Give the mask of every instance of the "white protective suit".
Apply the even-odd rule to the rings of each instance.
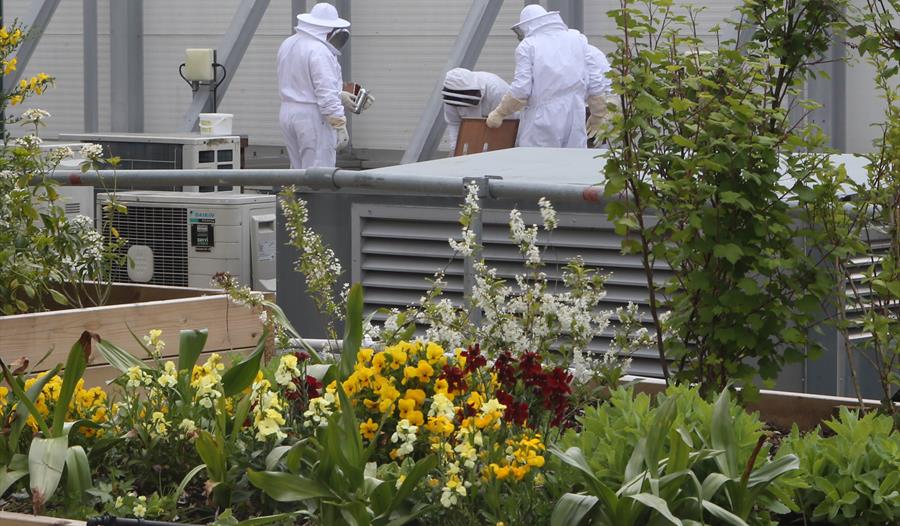
[[[470,118],[486,118],[491,110],[499,104],[503,96],[509,89],[509,84],[498,75],[488,72],[477,72],[462,68],[456,68],[449,71],[446,75],[443,88],[453,90],[481,90],[481,102],[475,106],[453,105],[444,102],[444,115],[447,126],[450,149],[450,155],[453,156],[455,151],[459,132],[459,127],[463,119]]]
[[[521,114],[517,140],[517,145],[521,147],[552,147],[585,148],[587,144],[585,121],[585,104],[588,97],[599,94],[601,83],[595,76],[589,63],[589,44],[583,35],[570,31],[557,13],[547,13],[518,25],[525,37],[516,49],[516,70],[509,94],[516,100],[525,101],[526,105]],[[543,9],[536,5],[530,5],[525,8],[536,12]]]
[[[344,108],[340,96],[342,89],[342,72],[338,61],[339,51],[325,41],[332,28],[315,25],[299,21],[294,34],[283,42],[277,54],[277,73],[281,104],[279,120],[292,168],[333,167],[336,163],[336,132],[329,119],[345,119]]]

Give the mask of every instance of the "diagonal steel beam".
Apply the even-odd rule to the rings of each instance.
[[[225,96],[226,92],[270,2],[269,0],[241,0],[230,25],[217,48],[217,61],[225,66],[227,73],[217,90],[217,106]],[[208,90],[202,89],[195,92],[190,106],[184,117],[183,126],[184,131],[195,131],[198,126],[199,114],[207,108],[212,106],[211,101],[212,93]]]
[[[15,56],[17,60],[16,70],[3,80],[8,87],[16,86],[21,78],[53,14],[60,3],[60,0],[33,0],[30,14],[25,23],[25,27],[28,33]]]
[[[401,162],[408,163],[429,159],[437,149],[446,126],[443,117],[443,105],[441,93],[445,72],[457,67],[474,68],[484,45],[503,4],[503,0],[473,0],[472,5],[450,53],[448,60],[435,85],[415,131]]]

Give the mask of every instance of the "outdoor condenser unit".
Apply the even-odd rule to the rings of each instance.
[[[104,146],[104,155],[120,157],[119,170],[169,169],[241,169],[241,138],[237,136],[204,136],[194,133],[170,134],[122,133],[78,133],[76,134],[60,134],[60,140],[99,144]],[[183,187],[187,191],[198,191],[198,187]]]
[[[101,210],[109,195],[105,193],[98,194],[96,203],[99,228],[106,234],[110,222],[126,242],[120,252],[127,256],[127,262],[113,269],[113,281],[208,288],[213,276],[219,272],[228,272],[255,290],[275,291],[275,257],[276,239],[275,195],[213,193],[132,191],[117,193],[116,200],[127,206],[127,213],[115,215],[109,222]]]

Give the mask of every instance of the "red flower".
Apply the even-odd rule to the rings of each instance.
[[[513,358],[510,352],[504,351],[495,360],[493,368],[497,375],[499,382],[507,389],[511,389],[515,386],[516,380],[516,372],[513,363]]]
[[[464,378],[466,373],[458,367],[453,366],[444,368],[439,378],[447,381],[448,385],[448,390],[451,392],[464,392],[468,390],[467,384]]]
[[[464,368],[465,373],[471,373],[481,367],[485,366],[487,362],[486,358],[481,354],[480,345],[476,344],[475,346],[469,346],[467,351],[462,351],[461,354],[466,359],[465,370]]]
[[[319,380],[312,376],[307,375],[305,379],[306,386],[307,400],[319,397],[323,384]]]

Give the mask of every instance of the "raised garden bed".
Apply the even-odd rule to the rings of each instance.
[[[44,370],[64,361],[71,346],[85,330],[98,334],[137,356],[142,357],[146,354],[132,335],[145,335],[152,329],[161,329],[165,337],[175,343],[180,330],[187,327],[208,329],[209,336],[204,352],[209,353],[241,352],[255,346],[264,327],[256,314],[230,300],[227,295],[218,290],[125,284],[114,284],[109,305],[79,309],[64,309],[48,312],[0,317],[0,356],[8,363],[23,356],[33,365],[44,359],[37,371]],[[95,354],[85,374],[86,385],[97,385],[116,376],[118,372]],[[177,356],[177,344],[165,349],[164,356]]]

